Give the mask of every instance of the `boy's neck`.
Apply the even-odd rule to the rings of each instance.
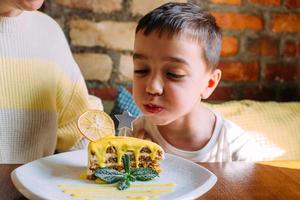
[[[208,109],[201,106],[199,111],[179,121],[178,120],[167,125],[158,127],[160,133],[165,140],[173,146],[182,150],[190,151],[194,151],[202,149],[206,145],[210,139],[214,130],[216,119],[215,115]]]

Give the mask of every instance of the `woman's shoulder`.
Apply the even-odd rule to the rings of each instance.
[[[30,16],[32,23],[33,26],[38,26],[38,27],[40,31],[44,31],[49,33],[49,36],[54,33],[61,34],[62,34],[62,30],[59,24],[50,16],[45,13],[38,11],[24,11],[26,15]]]
[[[41,20],[45,22],[51,23],[56,26],[59,24],[50,16],[45,13],[44,13],[40,11],[26,11],[29,13],[33,16],[35,17],[35,19]]]
[[[35,31],[38,27],[39,32],[35,35],[38,37],[38,40],[41,40],[45,47],[48,47],[47,52],[48,50],[49,55],[53,55],[53,57],[52,61],[65,69],[63,70],[69,70],[71,69],[71,74],[72,73],[74,72],[74,68],[70,69],[70,66],[76,65],[74,61],[67,41],[64,33],[62,29],[58,23],[50,16],[46,14],[39,11],[31,11],[33,26]]]

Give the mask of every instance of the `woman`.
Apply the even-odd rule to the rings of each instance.
[[[58,24],[48,16],[35,10],[40,8],[44,0],[0,0],[0,163],[24,163],[49,155],[53,154],[55,150],[62,151],[81,147],[79,142],[81,137],[76,127],[77,117],[86,110],[88,106],[88,92],[83,78],[78,67],[73,58],[70,49],[63,33]]]

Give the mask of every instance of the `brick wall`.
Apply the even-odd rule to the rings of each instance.
[[[211,11],[216,18],[219,25],[222,29],[223,36],[222,58],[219,66],[223,71],[222,81],[210,100],[248,99],[263,100],[289,101],[300,100],[300,0],[188,0]],[[107,100],[113,99],[116,93],[115,86],[119,84],[125,85],[130,88],[131,84],[133,66],[131,56],[134,38],[134,29],[139,18],[148,11],[168,1],[164,0],[47,0],[44,5],[42,10],[54,18],[62,27],[71,45],[71,48],[85,78],[90,92]],[[179,0],[176,2],[186,2],[186,0]]]

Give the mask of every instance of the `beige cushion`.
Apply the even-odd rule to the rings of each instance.
[[[269,148],[271,154],[273,153],[276,160],[300,160],[300,102],[288,102],[284,103],[274,102],[262,102],[246,100],[241,101],[234,101],[218,104],[213,104],[203,103],[207,106],[221,113],[225,118],[234,122],[253,135],[256,141],[263,146]]]

